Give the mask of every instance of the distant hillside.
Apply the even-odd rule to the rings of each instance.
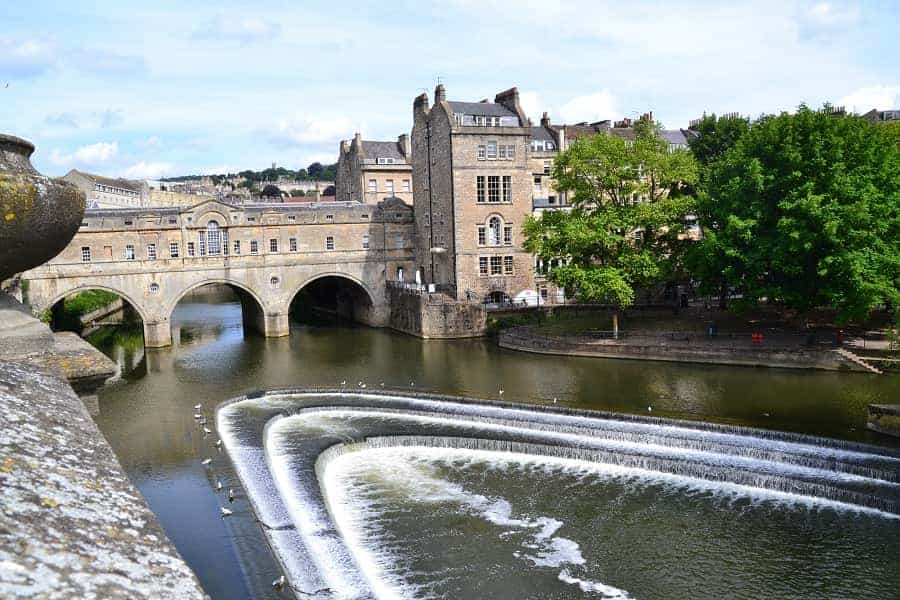
[[[257,183],[272,182],[276,181],[281,177],[298,180],[311,181],[334,181],[335,177],[337,164],[325,165],[315,162],[304,169],[292,170],[281,167],[267,169],[260,171],[246,170],[234,173],[208,175],[216,185],[228,178],[237,176],[245,178],[248,182]],[[172,177],[162,178],[161,181],[170,182],[181,182],[198,179],[202,175],[184,175]]]

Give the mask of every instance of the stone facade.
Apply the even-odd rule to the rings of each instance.
[[[224,283],[234,288],[242,300],[246,323],[270,337],[288,335],[288,309],[297,292],[321,277],[338,277],[357,293],[353,317],[372,326],[385,326],[388,320],[385,281],[398,278],[399,271],[413,272],[412,208],[395,199],[375,205],[330,202],[320,204],[230,205],[211,200],[189,208],[154,208],[131,210],[88,210],[78,233],[62,253],[49,262],[21,275],[28,284],[28,302],[37,313],[47,310],[65,296],[84,289],[106,289],[120,295],[134,307],[143,321],[146,346],[165,346],[171,343],[169,317],[180,299],[189,291],[210,283]]]
[[[416,258],[421,280],[434,284],[454,299],[477,302],[516,300],[536,296],[532,256],[522,248],[522,226],[532,209],[532,181],[529,165],[530,129],[515,88],[497,94],[494,102],[447,102],[444,86],[436,87],[434,105],[430,107],[426,93],[415,98],[412,143],[413,171],[416,211]]]
[[[61,178],[75,185],[86,194],[86,207],[91,209],[104,208],[134,208],[148,206],[150,202],[150,189],[146,182],[133,180],[119,179],[114,179],[83,172],[74,169]]]
[[[410,163],[410,143],[408,134],[399,135],[397,142],[366,141],[357,133],[351,141],[342,141],[340,146],[335,187],[337,201],[350,201],[375,204],[387,198],[397,198],[412,206],[413,200],[412,167]]]

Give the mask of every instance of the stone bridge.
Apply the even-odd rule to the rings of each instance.
[[[414,273],[413,209],[395,198],[376,204],[341,202],[232,205],[210,200],[188,208],[162,208],[87,210],[81,228],[66,249],[50,262],[22,274],[26,300],[37,314],[51,309],[65,297],[84,290],[101,289],[114,292],[130,304],[143,320],[145,345],[152,348],[171,345],[171,314],[185,294],[209,284],[225,284],[235,290],[242,303],[245,325],[269,337],[289,335],[289,308],[301,289],[310,291],[335,311],[373,326],[387,326],[390,313],[385,282]]]

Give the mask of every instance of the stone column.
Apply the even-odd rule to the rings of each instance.
[[[144,322],[144,346],[150,348],[154,348],[170,346],[172,343],[170,323],[168,320],[153,322]]]

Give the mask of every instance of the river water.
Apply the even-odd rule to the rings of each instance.
[[[262,388],[340,385],[397,388],[499,399],[542,404],[682,418],[806,433],[897,448],[897,444],[865,431],[865,405],[900,398],[900,377],[539,356],[498,349],[490,340],[425,341],[392,332],[348,325],[293,325],[291,337],[269,340],[242,332],[240,303],[196,298],[182,302],[173,314],[173,347],[144,351],[137,336],[122,330],[96,343],[121,366],[121,374],[101,391],[98,424],[180,552],[213,598],[281,597],[269,584],[281,574],[227,457],[215,445],[217,431],[205,436],[194,419],[196,403],[213,424],[213,408],[224,399]],[[749,496],[721,494],[619,472],[605,472],[559,461],[501,460],[491,454],[411,451],[387,448],[361,453],[359,461],[336,461],[330,476],[336,501],[353,508],[348,526],[375,558],[384,579],[418,595],[461,597],[664,597],[668,589],[694,597],[754,596],[754,588],[779,597],[808,589],[808,597],[845,597],[863,589],[866,597],[885,597],[900,588],[900,531],[894,519],[802,508],[781,509]],[[524,563],[536,577],[526,588],[546,592],[530,596],[503,575],[521,572]],[[481,509],[499,501],[510,508],[503,522]],[[550,538],[564,540],[560,547],[542,546]],[[220,506],[228,506],[235,514],[221,519]],[[413,493],[421,487],[438,491],[430,495]],[[229,488],[235,489],[234,503],[226,500]],[[571,501],[559,502],[561,489]]]

